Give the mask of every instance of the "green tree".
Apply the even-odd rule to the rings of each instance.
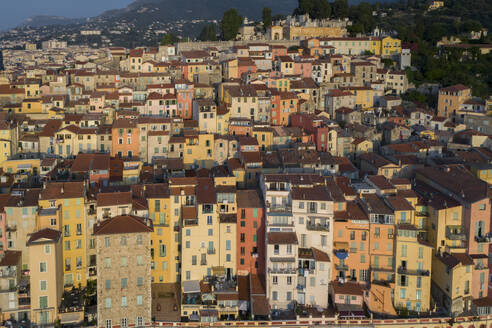
[[[166,33],[161,40],[160,44],[163,45],[171,45],[179,41],[179,40],[175,35],[171,33]]]
[[[348,0],[335,0],[332,5],[333,13],[333,15],[337,18],[343,18],[348,16],[349,11]]]
[[[262,17],[264,29],[267,30],[272,24],[272,12],[271,8],[265,7],[264,7],[262,11]]]
[[[242,17],[238,13],[236,9],[231,8],[225,12],[222,19],[220,23],[220,27],[222,32],[222,36],[224,40],[234,40],[242,23]]]
[[[217,41],[217,36],[214,23],[211,23],[207,24],[203,27],[201,32],[199,36],[199,40],[204,41]]]
[[[321,19],[330,17],[331,13],[331,7],[328,0],[299,0],[298,6],[294,11],[294,15],[301,15],[308,14],[313,19]]]

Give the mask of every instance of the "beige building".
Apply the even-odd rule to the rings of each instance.
[[[110,328],[116,326],[123,328],[131,326],[146,326],[151,324],[151,262],[150,241],[153,230],[152,222],[143,218],[127,215],[122,215],[97,223],[94,228],[96,239],[97,271],[97,298],[98,327]]]
[[[30,237],[27,243],[29,250],[31,288],[30,286],[31,306],[31,321],[33,324],[42,325],[54,324],[58,318],[58,310],[61,300],[63,292],[63,268],[61,231],[46,228],[33,233]]]

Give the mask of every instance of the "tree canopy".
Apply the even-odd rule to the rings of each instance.
[[[217,41],[217,35],[214,23],[211,23],[207,24],[203,27],[201,32],[199,36],[199,40],[204,41]]]
[[[262,17],[264,29],[267,30],[272,24],[272,12],[271,8],[265,7],[264,7],[262,11]]]
[[[171,33],[166,33],[161,40],[160,45],[171,45],[179,41],[178,37],[175,35]]]
[[[313,19],[318,19],[329,18],[331,14],[331,8],[330,4],[328,0],[299,0],[298,7],[294,11],[294,15],[301,15],[308,14]]]
[[[221,33],[222,31],[222,36],[224,40],[234,40],[242,23],[242,17],[238,13],[236,9],[231,8],[225,12],[222,19],[220,23]]]

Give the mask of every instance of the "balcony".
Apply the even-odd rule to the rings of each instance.
[[[329,232],[329,226],[324,224],[314,224],[308,223],[306,226],[307,230],[318,231],[324,231]]]
[[[6,227],[6,231],[9,232],[13,232],[17,231],[17,225],[9,225]]]
[[[299,284],[296,286],[296,289],[299,291],[304,291],[306,287],[305,285]]]
[[[297,270],[297,268],[268,268],[268,272],[270,273],[277,274],[296,274]]]
[[[481,243],[489,243],[491,240],[490,235],[486,234],[488,235],[481,236],[477,236],[477,235],[474,237],[476,242]]]
[[[97,270],[95,266],[94,267],[90,267],[89,270],[89,276],[91,277],[95,277],[97,274]]]
[[[198,219],[185,219],[184,222],[185,226],[194,226],[198,225]]]
[[[398,274],[410,275],[425,276],[429,276],[430,272],[427,270],[412,270],[400,266],[398,269]]]
[[[207,254],[212,255],[216,254],[216,252],[215,248],[211,249],[210,247],[208,250],[207,248]]]
[[[202,259],[200,262],[200,265],[204,266],[202,265],[207,265],[207,263],[206,259]]]
[[[459,228],[453,227],[448,227],[450,226],[446,227],[446,238],[450,240],[466,240],[466,236],[465,232],[461,229],[461,225]]]
[[[268,205],[267,203],[267,206],[268,212],[279,213],[291,212],[292,208],[290,205]]]
[[[176,227],[175,225],[173,229],[174,231],[175,232],[179,232],[180,230],[180,226],[176,225]]]

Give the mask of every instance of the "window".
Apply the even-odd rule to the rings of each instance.
[[[137,237],[137,245],[142,245],[142,237],[143,236],[139,235]]]
[[[277,301],[278,299],[278,293],[277,291],[273,291],[272,294],[272,300]]]
[[[142,325],[143,327],[144,323],[143,317],[137,317],[137,326],[141,327]]]
[[[137,295],[137,305],[142,305],[143,303],[143,296],[141,295]]]
[[[42,296],[40,297],[39,298],[39,307],[42,308],[47,308],[48,306],[48,296]]]
[[[402,289],[404,288],[400,289],[400,297],[401,299],[405,299],[406,297],[406,289]]]
[[[137,265],[139,265],[139,266],[143,265],[143,259],[142,255],[137,255],[136,259],[137,261]]]
[[[226,240],[226,250],[231,250],[231,240]]]
[[[110,238],[109,237],[105,237],[104,241],[105,239],[105,247],[110,247]]]
[[[40,290],[42,291],[46,291],[47,287],[47,281],[43,280],[41,280],[40,283]]]
[[[407,257],[407,245],[401,245],[401,256],[403,257]]]
[[[47,272],[47,266],[46,262],[40,262],[40,272]]]
[[[127,307],[127,298],[126,296],[122,296],[121,299],[121,307]]]
[[[111,309],[111,298],[106,298],[105,301],[105,308],[109,309],[110,307]]]
[[[50,254],[50,245],[46,245],[45,248],[45,254]]]
[[[105,258],[105,266],[106,268],[110,268],[111,266],[111,259],[109,258]]]
[[[112,328],[112,322],[109,318],[107,321],[106,319],[106,328]]]
[[[278,277],[277,276],[273,276],[272,281],[273,284],[276,285],[278,284]]]
[[[127,240],[125,236],[122,236],[120,241],[120,245],[125,246],[127,244]]]
[[[122,267],[126,267],[127,265],[127,257],[121,257],[121,265]]]
[[[128,322],[127,318],[122,318],[121,321],[121,328],[128,328]]]

